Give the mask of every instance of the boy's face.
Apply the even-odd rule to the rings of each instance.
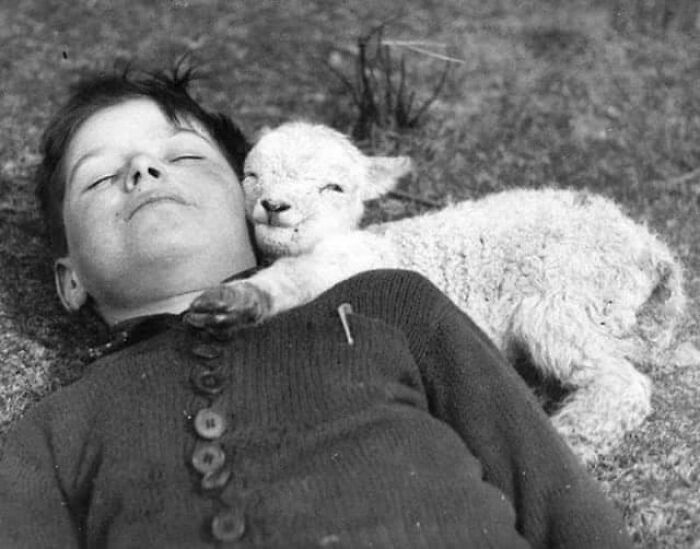
[[[109,322],[110,311],[127,309],[148,299],[166,298],[174,292],[186,293],[214,284],[231,274],[248,266],[252,252],[245,220],[242,192],[234,172],[217,145],[196,121],[183,120],[179,125],[173,124],[153,101],[146,99],[132,99],[97,112],[85,121],[75,134],[67,150],[64,165],[66,184],[63,212],[69,255],[57,261],[56,269],[59,292],[66,307],[77,310],[89,295],[94,298],[98,309]]]

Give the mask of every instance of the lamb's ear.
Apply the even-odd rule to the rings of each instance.
[[[368,176],[368,181],[369,185],[364,189],[363,196],[363,200],[369,200],[380,197],[396,187],[399,179],[413,171],[413,163],[410,157],[406,156],[390,157],[384,156],[369,157]]]
[[[254,135],[254,142],[258,141],[264,136],[270,132],[274,129],[270,126],[266,125],[256,131]]]

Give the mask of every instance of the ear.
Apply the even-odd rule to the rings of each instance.
[[[259,141],[262,137],[271,132],[273,128],[271,126],[265,125],[255,132],[255,137],[254,142],[255,142]]]
[[[68,257],[57,259],[54,264],[54,275],[57,293],[62,304],[65,309],[72,312],[76,312],[87,302],[88,294],[79,279]]]
[[[363,193],[363,200],[367,201],[382,196],[394,188],[397,184],[399,179],[413,171],[413,163],[410,157],[406,156],[391,157],[385,156],[377,156],[373,157],[368,157],[369,162],[368,169],[368,184]]]

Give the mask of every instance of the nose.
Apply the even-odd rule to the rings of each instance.
[[[279,213],[290,209],[291,205],[285,202],[281,201],[276,201],[265,199],[261,200],[261,204],[265,210],[269,213]]]
[[[154,158],[148,155],[138,155],[132,159],[130,170],[126,182],[127,191],[130,191],[147,181],[164,180],[165,173],[159,162]]]

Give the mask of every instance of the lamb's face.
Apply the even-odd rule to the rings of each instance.
[[[310,250],[322,237],[356,228],[364,211],[362,190],[368,177],[368,159],[343,136],[330,128],[302,123],[288,123],[263,135],[246,159],[243,185],[246,198],[246,211],[255,228],[256,241],[262,252],[269,256],[296,255]]]

